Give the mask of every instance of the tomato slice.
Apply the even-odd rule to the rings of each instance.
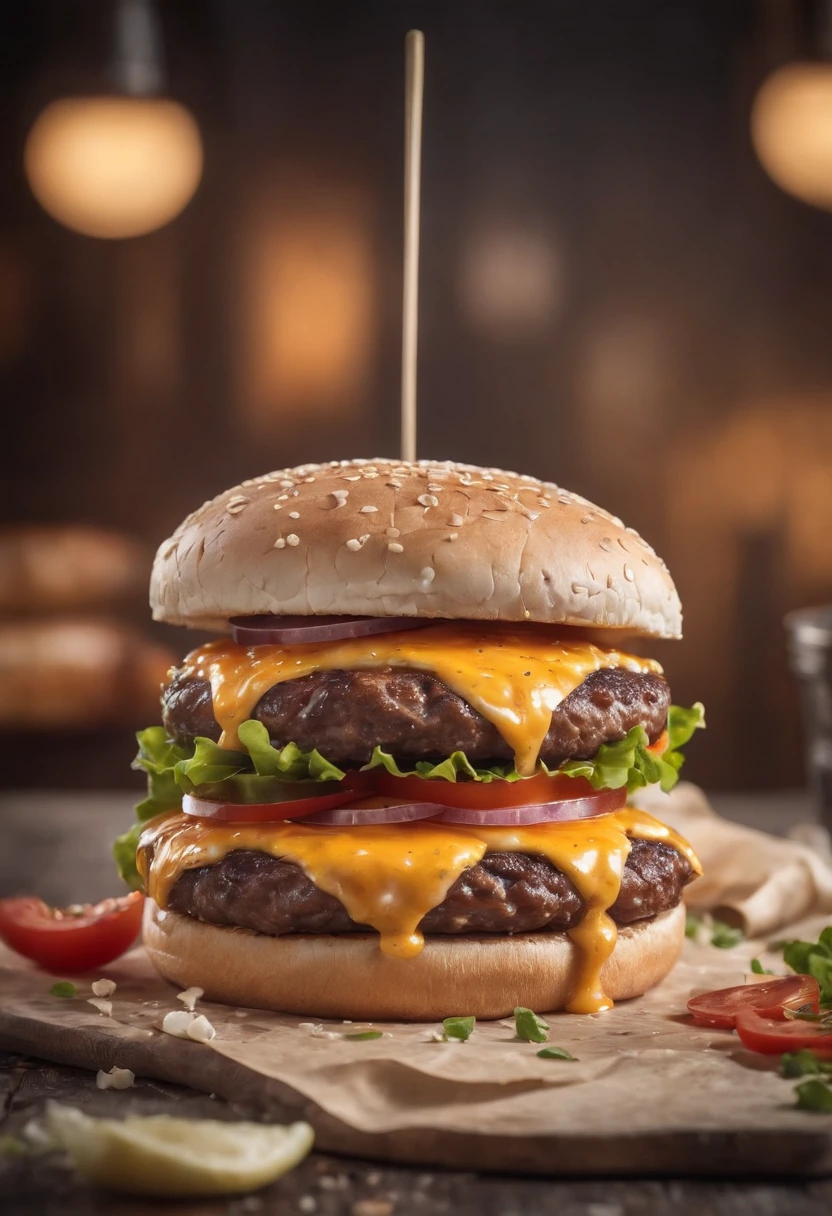
[[[763,1016],[754,1009],[748,1008],[738,1013],[736,1019],[736,1029],[742,1043],[752,1051],[767,1054],[778,1054],[806,1049],[825,1056],[832,1056],[832,1027],[799,1019],[785,1020]]]
[[[403,802],[425,803],[431,802],[450,807],[488,810],[585,798],[598,793],[586,779],[538,774],[533,777],[510,781],[497,779],[491,782],[460,781],[454,782],[438,779],[426,779],[411,776],[397,777],[383,770],[375,770],[376,784],[380,793]]]
[[[785,1021],[784,1009],[805,1009],[816,1013],[819,1008],[819,983],[810,976],[796,975],[728,988],[699,995],[688,1001],[687,1007],[697,1024],[728,1029],[738,1026],[738,1015],[750,1010],[763,1018],[776,1020],[782,1025]],[[799,1021],[797,1025],[808,1025]]]
[[[183,796],[182,809],[185,814],[204,819],[219,820],[225,822],[248,822],[293,820],[342,806],[357,799],[355,791],[345,789],[340,792],[317,797],[262,804],[224,803],[200,798],[187,794]]]
[[[25,897],[0,900],[0,937],[10,948],[49,971],[70,974],[91,970],[114,960],[131,946],[140,931],[144,898],[140,892],[133,892],[124,897],[107,899],[96,905],[85,905],[62,910],[52,908],[36,897]]]
[[[649,745],[646,750],[655,755],[661,755],[667,750],[669,743],[669,737],[666,728],[653,744]]]

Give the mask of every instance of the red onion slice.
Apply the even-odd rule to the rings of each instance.
[[[425,627],[438,622],[429,618],[397,617],[263,615],[259,616],[231,618],[230,623],[233,640],[242,645],[277,644],[283,645],[316,643],[343,640]]]
[[[604,815],[623,808],[626,800],[626,790],[604,790],[586,797],[497,809],[484,810],[473,808],[445,808],[437,818],[438,822],[475,826],[516,827],[545,823],[567,822]]]
[[[435,817],[444,809],[434,803],[396,803],[386,799],[370,798],[350,806],[344,806],[305,816],[302,822],[306,824],[342,827],[365,826],[375,824],[392,824],[410,822]]]
[[[331,793],[327,793],[301,798],[259,804],[241,803],[231,803],[201,798],[188,794],[182,796],[182,813],[198,818],[228,822],[252,823],[257,822],[274,822],[305,817],[311,812],[322,812],[343,805],[355,796],[347,789]]]

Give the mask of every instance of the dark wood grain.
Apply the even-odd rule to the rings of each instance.
[[[677,1216],[744,1216],[785,1213],[791,1216],[820,1216],[832,1210],[832,1181],[777,1183],[730,1183],[706,1179],[708,1160],[702,1160],[702,1179],[671,1182],[645,1179],[637,1182],[579,1179],[557,1182],[385,1166],[313,1153],[301,1166],[268,1189],[246,1198],[178,1205],[137,1203],[91,1192],[57,1157],[0,1157],[0,1194],[4,1216],[133,1216],[147,1208],[190,1216],[269,1216],[297,1212],[325,1216],[422,1216],[426,1213],[477,1213],[481,1216],[538,1216],[556,1212],[563,1216]],[[95,1115],[174,1113],[194,1118],[230,1119],[247,1117],[245,1108],[162,1082],[139,1081],[130,1092],[98,1091],[91,1073],[6,1054],[0,1056],[0,1092],[6,1101],[0,1125],[0,1135],[18,1135],[28,1121],[39,1117],[47,1100],[68,1103]]]

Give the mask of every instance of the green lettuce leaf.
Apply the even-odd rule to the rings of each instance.
[[[567,761],[558,771],[567,775],[586,778],[597,789],[618,789],[626,786],[629,793],[652,784],[659,784],[661,789],[667,793],[676,783],[685,758],[678,749],[690,740],[695,730],[704,727],[704,709],[700,702],[689,709],[671,705],[668,715],[668,747],[662,755],[655,755],[648,750],[649,739],[643,726],[635,726],[621,741],[603,744],[593,759]]]

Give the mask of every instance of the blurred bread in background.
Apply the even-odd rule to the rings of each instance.
[[[0,731],[48,730],[69,731],[114,724],[153,721],[158,717],[160,689],[173,657],[165,648],[155,645],[130,626],[103,619],[55,619],[0,621]]]
[[[25,616],[90,610],[109,606],[144,592],[149,572],[149,558],[140,545],[131,538],[117,532],[80,525],[17,525],[0,528],[0,616]]]
[[[0,730],[6,738],[15,735],[15,753],[28,735],[35,742],[46,734],[66,736],[78,732],[100,732],[140,726],[158,718],[160,689],[174,655],[148,638],[129,618],[143,611],[150,561],[143,547],[127,535],[90,526],[27,524],[0,528]],[[26,764],[26,781],[36,781],[44,775]]]

